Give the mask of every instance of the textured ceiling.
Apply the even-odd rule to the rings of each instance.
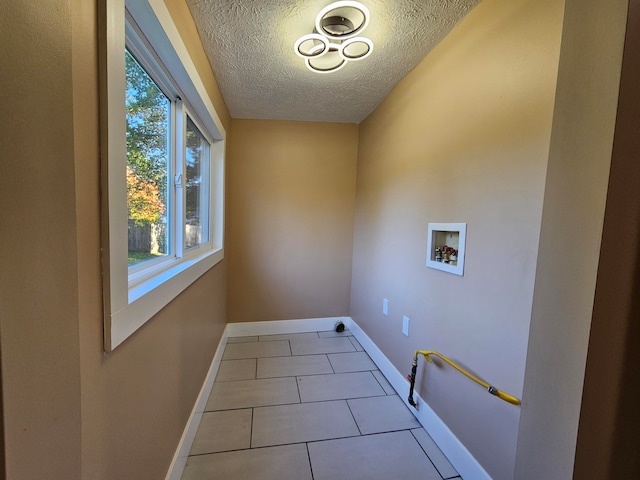
[[[327,74],[314,73],[307,69],[302,59],[295,54],[293,46],[298,37],[313,31],[316,14],[333,0],[187,0],[223,96],[233,118],[270,119],[329,122],[360,123],[380,103],[394,86],[426,56],[480,0],[360,0],[371,12],[370,24],[362,35],[374,41],[374,50],[369,57],[357,62],[350,62],[341,70]]]

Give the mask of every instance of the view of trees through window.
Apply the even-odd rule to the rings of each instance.
[[[126,123],[127,169],[128,238],[129,266],[160,256],[167,255],[169,250],[168,213],[170,149],[171,117],[171,102],[128,50],[125,52],[126,68]]]
[[[191,120],[188,118],[186,130],[186,211],[185,234],[185,247],[190,248],[208,241],[208,219],[209,191],[207,183],[202,180],[208,177],[208,162],[204,161],[208,154],[209,144]]]

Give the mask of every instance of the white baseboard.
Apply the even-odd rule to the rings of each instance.
[[[333,330],[338,322],[343,322],[365,350],[406,404],[464,480],[492,480],[488,474],[466,448],[429,406],[414,391],[414,398],[418,404],[417,410],[408,404],[409,381],[396,368],[351,317],[322,318],[238,323],[227,324],[198,397],[184,431],[165,480],[180,480],[194,439],[220,364],[228,336],[248,336],[311,332]],[[407,364],[407,374],[410,369],[410,357]]]
[[[383,353],[358,325],[350,318],[345,324],[405,403],[464,480],[492,480],[489,475],[460,441],[421,397],[414,391],[414,399],[418,405],[418,410],[408,404],[409,389],[410,385],[405,375],[399,372]],[[407,375],[410,371],[412,358],[407,357]]]
[[[318,318],[289,320],[254,322],[228,323],[227,326],[229,336],[246,336],[267,335],[282,334],[301,333],[319,331],[326,331],[333,330],[336,324],[341,321],[346,325],[351,321],[350,317],[330,317],[328,318]]]

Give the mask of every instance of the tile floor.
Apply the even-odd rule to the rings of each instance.
[[[217,376],[182,476],[182,480],[298,480],[390,480],[408,478],[429,480],[460,479],[456,471],[408,409],[353,336],[347,331],[340,333],[330,331],[296,334],[229,338]]]

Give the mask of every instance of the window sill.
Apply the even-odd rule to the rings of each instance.
[[[110,342],[112,349],[121,343],[199,278],[224,258],[224,249],[217,249],[208,251],[200,256],[182,261],[171,267],[129,289],[128,296],[128,305],[120,310],[112,314],[111,319],[112,328]]]

